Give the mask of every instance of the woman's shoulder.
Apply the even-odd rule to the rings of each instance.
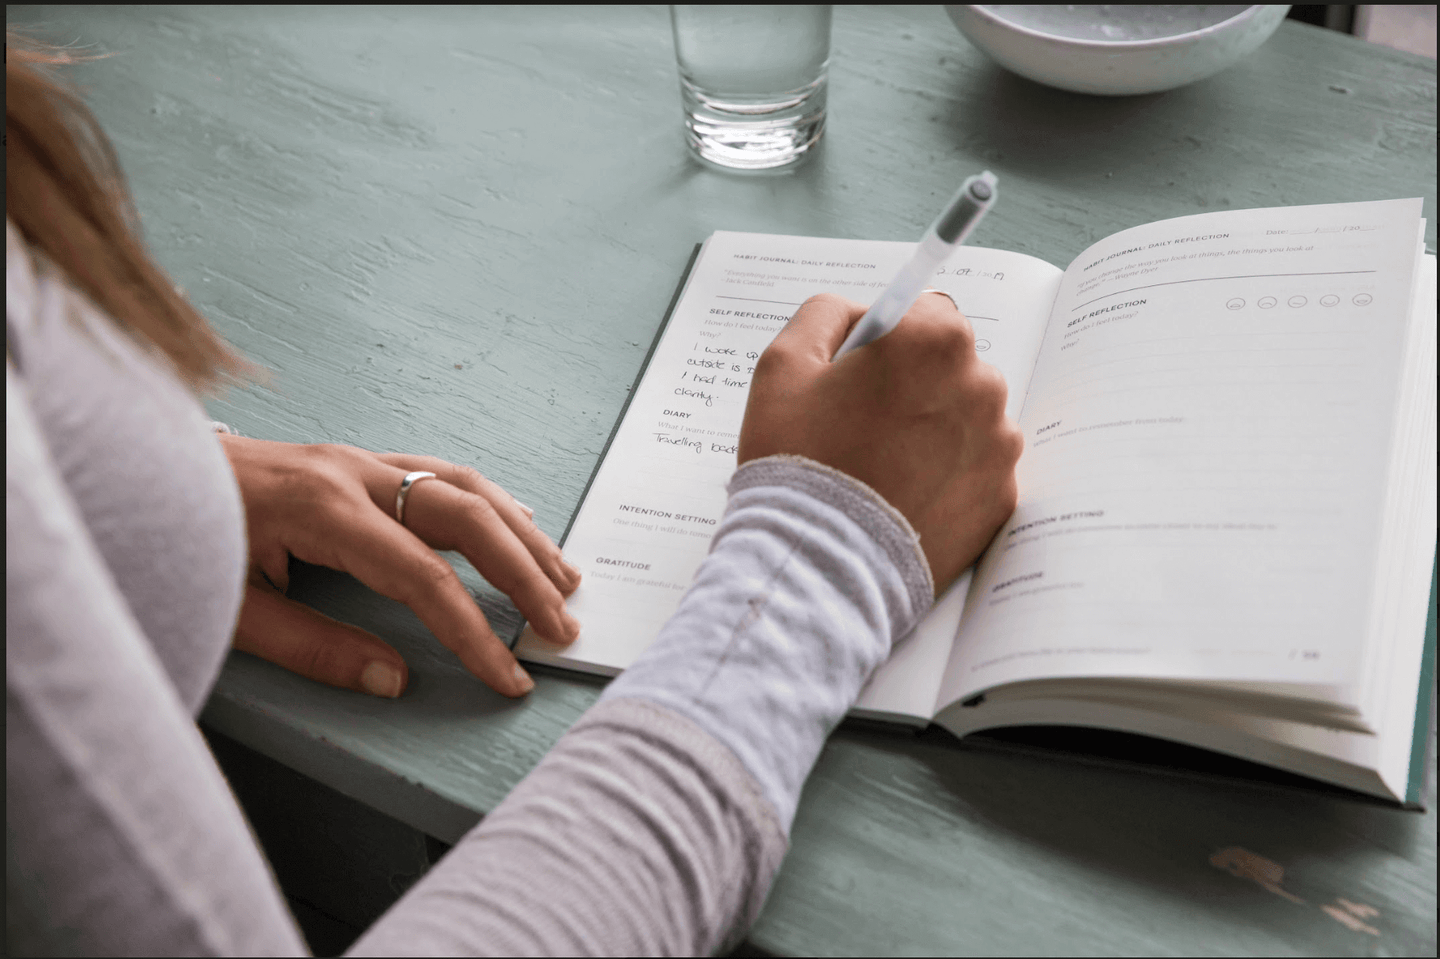
[[[242,592],[245,563],[243,512],[233,476],[203,407],[159,351],[147,348],[118,326],[7,220],[7,391],[33,420],[43,458],[52,463],[58,481],[46,494],[70,500],[136,620],[168,669],[186,705],[197,706],[214,677],[229,641]]]
[[[37,367],[46,347],[36,340],[54,339],[56,334],[83,332],[91,346],[102,346],[107,353],[116,354],[127,366],[144,359],[139,351],[128,350],[120,341],[120,332],[60,270],[40,251],[32,247],[16,224],[6,217],[6,326],[7,354],[23,380],[29,380],[38,373]]]
[[[33,318],[33,306],[35,302],[35,282],[34,269],[29,249],[13,222],[7,216],[6,221],[6,292],[7,354],[11,353],[12,337],[26,333]]]

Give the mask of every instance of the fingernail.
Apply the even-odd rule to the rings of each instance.
[[[581,578],[581,572],[578,567],[568,562],[562,560],[563,565],[573,578],[577,579]]]
[[[534,514],[534,510],[526,505],[516,500],[516,504],[527,514],[527,516],[533,519]]]
[[[565,635],[568,642],[573,642],[579,635],[581,626],[578,620],[572,615],[568,613],[562,613],[562,622],[565,628]]]
[[[534,689],[535,683],[528,673],[517,663],[514,668],[513,676],[516,682],[520,687],[519,691],[522,695],[528,693]]]
[[[361,677],[361,685],[364,690],[373,695],[386,698],[395,698],[400,694],[403,680],[401,672],[389,664],[382,661],[372,661],[364,670]]]

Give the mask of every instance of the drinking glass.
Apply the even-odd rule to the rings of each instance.
[[[832,15],[831,5],[674,5],[670,6],[688,146],[701,159],[735,170],[778,169],[798,162],[818,141],[824,129]]]

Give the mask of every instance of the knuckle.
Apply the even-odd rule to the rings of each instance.
[[[924,358],[945,363],[953,363],[958,358],[963,360],[973,354],[973,333],[967,325],[954,322],[953,317],[932,312],[918,317],[922,322],[913,323],[908,341],[911,348],[919,352]]]
[[[1008,386],[1002,373],[997,367],[985,362],[977,362],[975,369],[975,375],[979,388],[1000,397],[1002,400],[1008,396]]]
[[[766,348],[756,361],[754,377],[758,379],[771,377],[780,373],[790,360],[784,344],[776,341]]]
[[[505,591],[520,608],[542,612],[552,606],[560,606],[563,602],[558,593],[538,569],[535,575],[526,575],[520,571],[515,571],[510,589]]]
[[[301,462],[304,473],[319,478],[333,479],[345,475],[346,470],[354,464],[356,449],[339,444],[327,444],[309,444],[301,448]]]
[[[487,478],[478,470],[471,466],[464,464],[453,464],[445,463],[445,470],[456,476],[459,485],[466,488],[478,486],[488,482]],[[446,475],[439,470],[431,469],[441,476]],[[438,464],[445,461],[435,460]]]
[[[295,670],[303,675],[313,678],[321,677],[331,658],[327,643],[310,643],[295,652]]]
[[[999,443],[1001,454],[1013,472],[1013,468],[1023,454],[1025,444],[1023,432],[1012,423],[1007,421],[1002,433]]]
[[[988,363],[977,363],[969,372],[966,391],[968,399],[980,409],[992,415],[1002,416],[1008,397],[1008,386],[1003,376],[998,369]]]
[[[439,555],[432,552],[417,561],[410,579],[410,590],[412,594],[404,600],[408,606],[413,602],[422,602],[433,603],[442,601],[459,582],[458,578],[451,566]]]
[[[326,636],[318,637],[321,641],[311,642],[296,651],[296,671],[309,677],[329,681],[340,681],[352,660],[352,640],[349,627],[337,623]]]
[[[340,465],[352,463],[358,455],[362,455],[363,451],[349,445],[331,443],[309,444],[303,450],[308,453],[314,462]]]
[[[526,561],[522,558],[520,562],[499,564],[490,577],[492,584],[522,608],[535,609],[545,605],[545,601],[551,594],[546,588],[554,589],[537,563]],[[554,594],[558,599],[558,590]]]
[[[996,472],[1001,472],[1011,479],[1015,478],[1015,468],[1025,450],[1025,442],[1019,431],[1004,430],[994,439],[989,456]]]
[[[482,496],[471,494],[464,497],[464,504],[462,508],[466,538],[475,541],[476,546],[482,545],[480,541],[484,539],[490,526],[499,519],[498,513],[490,502]]]
[[[802,303],[800,309],[803,310],[813,306],[821,306],[836,307],[847,310],[850,300],[833,293],[825,292],[811,296]]]
[[[278,499],[285,502],[301,504],[309,508],[323,508],[331,506],[338,500],[346,485],[344,472],[322,453],[308,451],[301,459],[278,472],[276,479]]]

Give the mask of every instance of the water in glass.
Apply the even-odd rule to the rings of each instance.
[[[832,17],[830,5],[674,5],[671,12],[688,143],[692,151],[705,160],[733,169],[770,170],[797,162],[813,147],[823,132]]]

